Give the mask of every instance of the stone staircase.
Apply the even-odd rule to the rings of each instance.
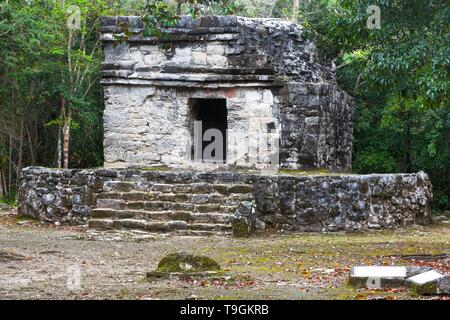
[[[90,228],[105,230],[139,230],[151,233],[167,233],[179,235],[226,235],[231,234],[231,224],[233,215],[241,202],[252,200],[252,186],[246,184],[208,183],[202,182],[174,183],[143,181],[106,181],[103,186],[103,191],[95,195],[95,205],[91,213],[89,224]]]

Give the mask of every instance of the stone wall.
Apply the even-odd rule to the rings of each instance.
[[[334,86],[326,84],[313,84],[289,83],[278,95],[280,100],[280,120],[282,124],[280,154],[280,163],[282,168],[299,169],[325,168],[335,171],[350,171],[352,160],[351,156],[353,131],[352,126],[352,112],[353,108],[351,99],[346,93]]]
[[[241,167],[250,166],[257,168],[267,166],[267,160],[260,156],[264,154],[261,150],[248,149],[242,154],[237,150],[241,145],[245,135],[249,133],[258,137],[265,137],[267,132],[267,124],[271,123],[274,128],[279,126],[278,113],[278,106],[271,90],[266,88],[247,88],[211,89],[207,90],[192,88],[170,88],[139,86],[114,85],[105,87],[106,107],[104,113],[104,133],[105,167],[126,167],[132,165],[148,166],[158,164],[181,167],[195,166],[191,158],[191,145],[192,123],[190,113],[190,99],[204,98],[226,99],[227,109],[228,137],[227,164]],[[268,148],[267,143],[258,146]]]
[[[149,184],[156,183],[175,184],[198,183],[211,184],[246,184],[252,187],[258,225],[264,225],[269,228],[289,230],[306,231],[366,230],[373,228],[389,228],[412,224],[428,224],[431,220],[431,203],[432,199],[431,186],[428,176],[422,172],[415,174],[332,175],[307,175],[303,176],[285,175],[266,175],[228,172],[158,171],[143,171],[127,169],[119,170],[104,169],[88,170],[61,170],[36,167],[23,169],[19,193],[20,211],[23,215],[38,218],[44,221],[58,221],[74,223],[85,223],[95,205],[97,195],[108,190],[102,189],[106,181],[130,181]]]
[[[295,177],[289,176],[262,177],[254,183],[254,193],[258,214],[266,224],[279,226],[288,230],[311,231],[363,230],[382,228],[388,228],[413,224],[428,224],[431,220],[431,202],[432,198],[431,185],[427,174],[422,172],[415,174],[383,174],[361,175],[335,175]]]
[[[321,59],[315,51],[314,44],[303,37],[303,27],[291,22],[278,19],[255,19],[231,16],[207,16],[196,20],[189,16],[183,16],[176,27],[162,30],[165,35],[159,39],[142,36],[143,24],[139,17],[106,17],[102,18],[101,38],[104,47],[105,57],[102,74],[105,80],[109,78],[136,79],[144,79],[158,81],[225,81],[236,81],[271,82],[284,79],[295,82],[308,83],[335,83],[335,77],[332,64]],[[131,34],[124,42],[116,41],[117,36],[124,31],[119,25],[127,25]]]
[[[271,130],[279,135],[277,158],[280,167],[295,169],[326,168],[335,171],[347,171],[351,169],[353,99],[337,87],[331,63],[322,61],[315,51],[312,43],[303,38],[301,27],[291,22],[273,19],[252,19],[228,16],[211,16],[196,20],[189,17],[182,17],[177,27],[162,30],[165,36],[160,39],[142,36],[143,25],[139,17],[105,17],[102,22],[102,35],[105,57],[101,72],[105,98],[105,167],[126,167],[130,165],[148,165],[157,164],[181,168],[196,167],[189,155],[189,101],[193,98],[219,98],[227,100],[229,137],[227,162],[225,166],[260,168],[274,166],[273,159],[263,151],[275,149],[274,143],[266,142],[259,143],[257,147],[258,154],[250,150],[237,159],[233,141],[245,141],[245,136],[264,137]],[[113,40],[123,31],[119,26],[127,23],[132,33],[125,42]]]

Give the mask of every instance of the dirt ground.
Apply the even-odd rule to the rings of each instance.
[[[413,227],[401,230],[348,234],[341,233],[325,234],[275,234],[246,239],[238,239],[219,237],[129,237],[94,235],[88,236],[83,228],[50,225],[28,220],[3,212],[0,216],[0,299],[7,299],[449,299],[449,297],[414,297],[407,289],[387,290],[356,290],[346,285],[350,268],[355,265],[428,265],[450,274],[449,257],[443,259],[436,255],[450,253],[450,224],[444,224],[427,227]],[[223,275],[213,278],[188,279],[146,280],[145,273],[155,269],[160,259],[168,253],[181,251],[205,255],[216,259],[225,271]],[[79,270],[81,289],[75,291],[70,281]]]

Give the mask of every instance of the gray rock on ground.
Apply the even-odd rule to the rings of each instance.
[[[433,223],[438,224],[448,222],[450,219],[450,218],[444,215],[441,215],[433,217]]]

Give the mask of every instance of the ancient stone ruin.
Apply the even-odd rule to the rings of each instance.
[[[270,149],[275,149],[281,168],[300,169],[322,168],[341,171],[351,169],[352,133],[352,102],[349,96],[337,87],[331,66],[322,63],[312,51],[311,44],[303,38],[301,29],[293,23],[279,20],[257,20],[230,16],[222,17],[212,16],[196,20],[183,16],[177,28],[170,29],[159,41],[154,38],[140,36],[143,25],[138,17],[110,17],[103,20],[102,37],[105,53],[102,75],[105,98],[105,167],[120,167],[156,164],[188,168],[194,166],[194,121],[202,121],[201,135],[212,127],[223,132],[225,149],[223,160],[226,166],[263,168],[271,165]],[[117,42],[117,35],[123,30],[117,26],[126,24],[133,33],[127,41]],[[249,146],[240,152],[239,148],[247,138]]]
[[[278,229],[300,231],[366,230],[373,228],[389,228],[411,224],[428,224],[431,218],[431,185],[426,173],[355,175],[351,173],[353,99],[337,87],[332,64],[321,60],[311,43],[303,37],[302,28],[292,23],[279,20],[211,16],[196,20],[189,17],[181,17],[177,27],[165,29],[159,38],[142,36],[143,24],[139,17],[104,17],[101,37],[105,54],[102,72],[105,101],[104,125],[105,131],[104,144],[105,168],[86,170],[58,170],[34,167],[24,169],[19,193],[21,213],[47,221],[88,222],[90,227],[100,229],[131,229],[189,235],[230,234],[248,236],[256,230]]]

